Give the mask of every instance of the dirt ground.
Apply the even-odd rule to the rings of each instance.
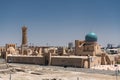
[[[90,74],[86,73],[74,72],[69,71],[65,72],[63,71],[61,72],[60,72],[48,74],[47,73],[43,75],[42,74],[40,75],[32,74],[24,72],[18,72],[14,74],[11,74],[11,80],[116,80],[116,77],[116,76],[105,75],[99,74]],[[1,80],[10,80],[10,74],[0,74],[1,78]],[[118,78],[117,76],[118,80],[120,80],[120,75]]]
[[[18,65],[20,66],[15,66],[11,68],[12,72],[11,70],[11,75],[10,73],[6,73],[2,72],[0,74],[0,80],[116,80],[116,76],[109,75],[99,74],[86,73],[82,72],[67,71],[61,70],[53,70],[49,68],[43,68],[45,67],[39,68],[35,66],[28,66]],[[120,80],[120,76],[117,76],[117,80]]]

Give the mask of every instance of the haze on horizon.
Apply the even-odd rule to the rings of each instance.
[[[74,40],[84,40],[87,33],[92,32],[96,33],[98,37],[98,43],[102,45],[102,46],[106,46],[109,43],[117,45],[120,44],[120,37],[119,33],[120,27],[120,0],[0,0],[0,46],[5,44],[8,43],[16,43],[19,45],[21,45],[22,36],[21,27],[25,25],[26,26],[28,27],[28,38],[29,42],[27,43],[34,43],[34,45],[36,45],[43,46],[47,44],[51,46],[66,46],[70,42],[74,42]]]

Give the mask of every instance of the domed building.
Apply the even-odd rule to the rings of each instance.
[[[97,42],[97,35],[95,33],[91,32],[92,33],[88,33],[85,37],[85,41],[90,42]]]
[[[98,55],[102,53],[101,47],[97,42],[98,38],[96,34],[93,32],[88,33],[85,37],[85,40],[81,41],[79,40],[75,40],[75,54],[78,55],[82,56],[86,56],[91,55],[89,56],[94,56]]]
[[[101,50],[101,46],[97,43],[98,38],[96,34],[93,32],[90,33],[89,33],[85,36],[85,40],[81,41],[82,40],[75,40],[75,55],[83,57],[81,59],[83,60],[80,60],[84,62],[80,64],[85,66],[84,67],[87,65],[88,68],[88,66],[91,67],[89,66],[101,65],[110,64],[114,64],[115,63],[114,58],[114,57],[109,56]],[[84,57],[88,57],[88,61],[85,62]]]

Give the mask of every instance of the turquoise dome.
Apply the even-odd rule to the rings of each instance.
[[[91,32],[92,33],[88,33],[85,37],[85,41],[92,42],[96,42],[97,40],[97,35],[95,33]]]

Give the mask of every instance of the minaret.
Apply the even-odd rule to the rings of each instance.
[[[26,52],[28,48],[27,39],[27,28],[28,27],[24,26],[22,28],[22,39],[21,50],[21,54],[23,55],[28,53]]]
[[[22,29],[22,46],[27,46],[27,27],[23,26]]]

